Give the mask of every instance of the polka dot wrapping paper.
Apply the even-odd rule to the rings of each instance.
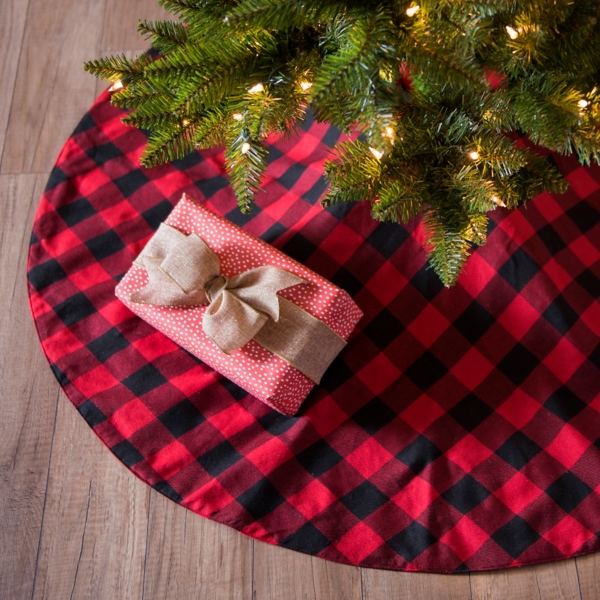
[[[241,215],[223,169],[223,148],[210,149],[147,171],[138,164],[146,134],[121,124],[123,112],[112,106],[104,93],[86,114],[58,157],[34,221],[28,267],[30,303],[42,348],[65,393],[102,442],[138,478],[186,508],[263,541],[346,564],[411,571],[458,572],[504,568],[560,559],[600,551],[600,167],[581,167],[575,159],[551,155],[572,185],[564,195],[543,194],[516,211],[499,208],[491,213],[487,245],[473,251],[456,286],[447,290],[427,265],[420,219],[401,225],[372,221],[367,203],[321,208],[318,201],[325,189],[323,162],[341,133],[309,118],[294,139],[269,139],[269,165],[264,187],[251,214]],[[348,343],[293,417],[286,417],[255,398],[134,314],[115,295],[115,288],[158,227],[171,213],[185,191],[208,209],[243,228],[349,293],[364,313]]]
[[[131,302],[127,299],[149,282],[145,269],[134,264],[116,289],[117,296],[134,312],[223,375],[283,414],[293,416],[314,385],[313,381],[282,359],[252,340],[241,349],[228,356],[211,341],[202,329],[202,318],[208,307],[161,307]],[[198,234],[219,257],[222,275],[231,277],[252,269],[266,265],[271,265],[301,277],[306,283],[282,290],[278,295],[285,298],[317,318],[346,341],[363,314],[346,293],[275,249],[229,222],[208,211],[184,194],[165,223],[188,235],[192,233]]]

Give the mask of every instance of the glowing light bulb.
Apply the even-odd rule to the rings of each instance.
[[[187,127],[190,123],[191,122],[187,119],[185,119],[182,121],[182,125],[185,127]]]
[[[469,153],[469,156],[472,160],[476,160],[480,157],[479,156],[478,152],[474,151],[473,151]]]
[[[587,107],[588,103],[585,99],[581,99],[578,103],[578,105],[580,108],[584,108]]]
[[[504,207],[506,207],[506,204],[495,195],[492,196],[492,201],[499,206]]]
[[[391,138],[394,136],[394,132],[393,128],[388,126],[385,130],[386,132],[387,137]]]
[[[251,144],[247,142],[244,142],[241,149],[242,154],[246,154],[251,148]]]
[[[311,88],[313,84],[311,82],[305,81],[303,81],[299,83],[302,90],[306,91]]]
[[[510,38],[513,39],[513,40],[517,38],[519,34],[518,31],[513,28],[509,26],[506,26],[506,30]]]
[[[384,154],[384,152],[376,149],[372,147],[369,147],[370,152],[371,152],[376,159],[380,160]]]
[[[248,92],[252,94],[257,93],[264,91],[264,87],[260,82],[249,89]]]
[[[234,120],[239,121],[240,121],[243,119],[243,115],[240,113],[234,113],[232,116]]]
[[[123,88],[124,86],[123,84],[120,80],[116,82],[109,88],[109,92],[112,92],[117,91]]]
[[[412,5],[406,10],[406,14],[410,17],[412,17],[417,14],[420,9],[420,6],[418,5]]]

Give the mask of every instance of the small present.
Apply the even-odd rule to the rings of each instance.
[[[115,290],[117,297],[136,314],[220,373],[273,408],[288,416],[295,414],[308,394],[343,347],[362,313],[347,293],[266,243],[205,208],[185,194],[150,241]]]

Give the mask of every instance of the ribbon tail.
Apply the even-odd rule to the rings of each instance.
[[[209,306],[204,315],[202,323],[203,329],[206,334],[226,355],[240,348],[256,336],[268,320],[267,315],[263,314],[244,302],[225,289],[216,300]]]

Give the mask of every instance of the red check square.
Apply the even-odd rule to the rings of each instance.
[[[430,483],[418,476],[416,476],[397,494],[391,500],[415,520],[422,512],[426,510],[439,495],[439,494]]]
[[[455,554],[464,562],[474,555],[489,538],[490,536],[465,515],[461,520],[440,539],[440,541],[450,547]]]
[[[580,198],[585,198],[594,192],[600,189],[600,185],[596,181],[587,171],[584,167],[579,167],[570,173],[565,177],[570,184],[572,188]]]
[[[169,444],[153,455],[147,458],[147,462],[151,465],[153,469],[165,479],[167,479],[195,460],[195,458],[188,450],[185,446],[175,439],[173,442]]]
[[[383,305],[387,306],[404,288],[407,284],[407,280],[391,263],[386,262],[379,268],[367,283],[366,287]]]
[[[428,304],[418,316],[413,320],[408,329],[425,347],[429,348],[442,334],[450,325],[448,319],[441,314],[432,304]]]
[[[360,522],[337,541],[333,545],[354,564],[358,564],[382,545],[386,542],[376,533],[370,528],[362,522]]]
[[[566,424],[555,438],[544,450],[556,459],[568,469],[571,469],[574,465],[589,448],[592,444],[589,440],[570,425]]]
[[[155,415],[138,399],[134,398],[113,414],[109,419],[116,429],[122,434],[124,438],[129,438],[137,431],[147,424],[155,419]]]
[[[286,444],[278,438],[275,437],[267,441],[245,456],[265,475],[269,474],[273,469],[289,460],[294,456]]]
[[[569,515],[566,515],[558,524],[544,534],[543,537],[557,547],[561,552],[567,556],[574,554],[588,541],[595,535]]]
[[[190,509],[211,518],[210,517],[234,501],[234,499],[219,482],[216,478],[190,494],[186,499],[184,504]]]
[[[508,421],[518,429],[524,427],[535,415],[541,409],[541,405],[518,387],[508,398],[507,400],[496,409],[496,412]]]
[[[382,353],[380,353],[357,373],[357,377],[376,395],[380,394],[389,386],[398,379],[401,374],[400,370]]]
[[[320,250],[328,254],[333,257],[341,264],[347,262],[360,246],[365,243],[363,237],[342,223],[341,223],[328,235],[320,246]]]
[[[468,473],[489,457],[493,452],[476,438],[472,434],[468,434],[446,452],[446,456]]]
[[[407,409],[400,413],[400,417],[415,430],[421,433],[431,425],[435,421],[445,413],[442,407],[428,396],[423,394],[415,401],[410,404]]]
[[[486,379],[486,378],[495,368],[493,364],[488,360],[473,346],[461,359],[461,360],[452,367],[452,374],[469,389],[473,390]]]
[[[364,477],[368,479],[385,464],[395,457],[388,451],[372,437],[371,437],[346,457],[346,461],[350,464]]]
[[[495,491],[494,494],[501,502],[516,514],[518,514],[541,495],[543,491],[520,472],[517,472],[509,481]]]
[[[337,500],[337,497],[323,484],[319,480],[315,479],[300,491],[288,499],[287,502],[296,508],[306,519],[310,520],[320,513]]]

